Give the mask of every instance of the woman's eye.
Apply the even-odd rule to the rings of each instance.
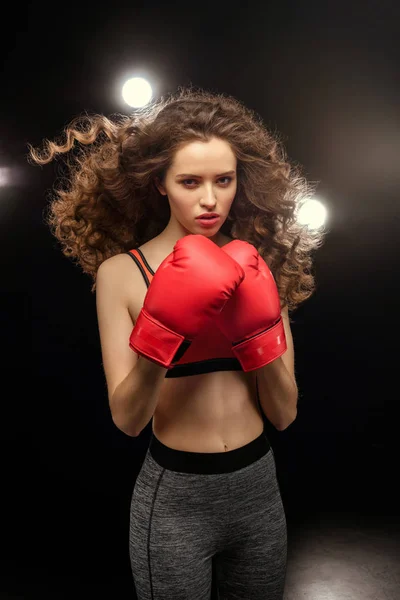
[[[182,180],[182,182],[180,183],[187,185],[192,185],[188,182],[192,182],[197,183],[197,181],[193,179],[185,179],[187,180]],[[224,185],[229,184],[232,179],[232,178],[227,176],[219,179],[218,181],[227,180]]]

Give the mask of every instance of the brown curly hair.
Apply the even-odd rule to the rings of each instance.
[[[258,115],[235,98],[189,86],[137,110],[129,116],[117,114],[108,118],[102,115],[85,113],[75,118],[65,129],[66,140],[56,142],[45,140],[42,152],[29,145],[28,162],[44,166],[60,154],[70,152],[65,162],[70,174],[54,184],[45,222],[60,243],[64,255],[75,260],[94,282],[91,291],[95,292],[97,268],[106,258],[140,246],[162,232],[169,222],[170,209],[155,185],[155,178],[162,180],[172,162],[175,152],[186,143],[197,140],[206,141],[214,137],[227,141],[237,157],[237,191],[228,217],[220,229],[222,234],[251,243],[264,259],[274,275],[282,304],[292,311],[314,293],[315,281],[312,271],[312,251],[322,244],[323,232],[298,224],[297,213],[303,202],[310,198],[313,191],[296,164],[289,164],[279,134],[269,132]]]

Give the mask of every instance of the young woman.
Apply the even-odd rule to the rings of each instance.
[[[297,416],[297,390],[289,312],[312,295],[314,288],[311,253],[322,242],[322,234],[299,225],[295,214],[310,194],[310,186],[289,161],[277,137],[269,133],[258,116],[234,98],[191,88],[182,89],[130,115],[111,119],[98,115],[75,119],[66,129],[66,142],[47,141],[43,152],[30,148],[30,160],[43,165],[59,154],[71,151],[69,186],[57,189],[46,220],[66,256],[74,258],[94,280],[103,363],[112,418],[117,427],[130,436],[138,436],[152,418],[152,439],[132,494],[130,525],[130,557],[138,600],[209,600],[214,568],[220,599],[282,600],[285,580],[287,549],[286,520],[277,478],[273,452],[264,431],[262,412],[279,431],[285,429]]]

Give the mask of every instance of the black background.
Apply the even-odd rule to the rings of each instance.
[[[139,74],[149,79],[157,97],[188,83],[237,97],[259,113],[269,127],[282,133],[289,158],[303,165],[307,178],[320,181],[317,194],[328,210],[328,234],[315,259],[316,293],[292,315],[299,400],[297,420],[283,433],[266,424],[275,452],[282,494],[290,527],[327,513],[351,519],[384,519],[399,522],[397,407],[399,400],[398,334],[400,145],[399,4],[383,0],[379,2],[293,2],[240,4],[226,3],[169,3],[10,5],[3,20],[0,131],[0,169],[9,174],[0,187],[0,221],[2,268],[3,393],[2,398],[2,590],[22,597],[61,598],[74,595],[130,597],[132,588],[128,551],[129,506],[131,493],[151,436],[150,424],[139,438],[129,438],[115,427],[110,416],[97,327],[95,299],[88,276],[62,255],[41,216],[60,166],[32,167],[26,162],[27,144],[39,145],[44,138],[54,138],[73,117],[85,111],[107,114],[130,112],[119,94],[125,78]]]

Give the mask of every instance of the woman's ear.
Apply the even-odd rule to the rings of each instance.
[[[165,195],[167,195],[167,193],[162,183],[161,182],[159,177],[155,177],[154,182],[154,184],[160,193],[160,194]]]

